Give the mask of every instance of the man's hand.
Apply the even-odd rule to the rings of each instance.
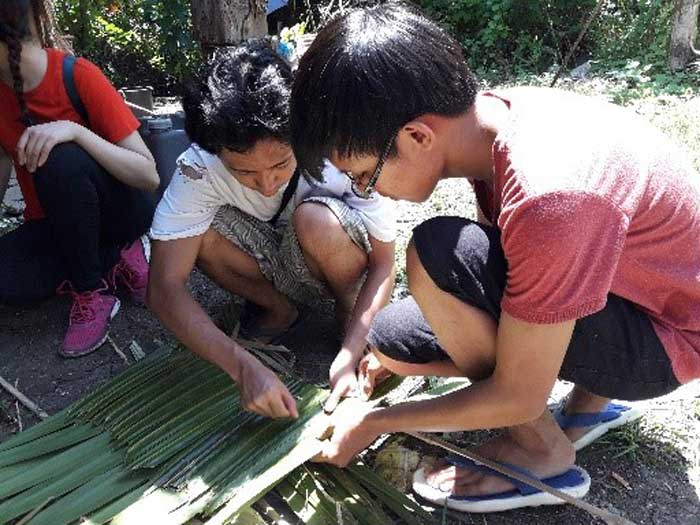
[[[361,359],[358,368],[358,388],[360,396],[363,400],[369,400],[373,393],[375,387],[391,375],[391,371],[382,365],[373,352],[369,352]]]
[[[357,366],[360,358],[347,349],[342,348],[334,360],[330,368],[330,375],[331,393],[324,406],[325,413],[332,413],[336,408],[341,400],[348,395],[357,395],[358,389]]]
[[[33,126],[26,128],[19,140],[17,146],[17,152],[19,164],[25,167],[29,172],[33,173],[45,163],[53,148],[58,144],[75,141],[80,127],[78,124],[70,121],[56,121],[48,123]]]
[[[330,371],[331,393],[323,408],[326,413],[332,413],[344,397],[355,396],[368,401],[376,386],[391,375],[390,371],[381,364],[372,351],[357,361],[348,350],[341,350],[331,366]]]
[[[334,430],[331,439],[326,442],[323,450],[313,461],[329,463],[342,468],[348,465],[357,454],[368,447],[382,433],[373,427],[371,418],[372,410],[364,403],[346,401],[339,411],[334,414],[333,419]]]
[[[295,400],[286,387],[272,371],[266,367],[257,359],[245,350],[239,354],[239,368],[236,380],[240,393],[242,406],[247,410],[271,418],[299,417]]]

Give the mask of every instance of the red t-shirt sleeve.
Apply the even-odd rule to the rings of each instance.
[[[118,92],[98,67],[88,60],[81,58],[76,61],[74,76],[77,90],[89,116],[91,130],[106,140],[115,144],[126,138],[139,128],[139,123]]]
[[[604,308],[626,237],[628,219],[613,203],[599,196],[582,192],[562,192],[546,194],[527,199],[510,209],[504,209],[499,218],[502,244],[508,264],[507,282],[501,308],[517,319],[532,323],[547,324],[574,320],[594,313]]]

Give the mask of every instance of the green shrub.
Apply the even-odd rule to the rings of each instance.
[[[192,36],[189,0],[55,0],[61,28],[73,36],[77,53],[88,57],[101,66],[117,85],[153,85],[157,94],[173,94],[187,70],[200,60],[198,48]],[[529,74],[539,74],[563,62],[599,0],[412,0],[429,15],[442,23],[461,43],[472,67],[479,77],[492,81]],[[594,59],[596,71],[615,71],[638,85],[644,83],[647,76],[673,87],[676,77],[666,78],[665,60],[673,5],[669,0],[608,0],[567,66],[572,68],[589,59]],[[341,9],[381,4],[382,0],[296,0],[292,21],[305,22],[310,31],[316,31]]]
[[[531,73],[541,73],[556,64],[560,64],[573,45],[597,4],[597,0],[418,0],[418,4],[430,15],[443,23],[461,42],[472,66],[480,76]],[[577,49],[568,67],[573,67],[588,59],[596,59],[601,65],[621,66],[634,59],[643,64],[653,64],[653,73],[664,68],[673,4],[667,0],[607,0],[602,9]]]
[[[172,94],[184,75],[199,59],[198,47],[192,36],[189,0],[56,0],[56,9],[61,29],[73,37],[73,43],[76,53],[90,59],[99,65],[117,86],[153,85],[156,94]]]
[[[572,45],[595,4],[594,0],[421,0],[419,4],[429,15],[443,23],[460,41],[473,68],[480,76],[505,73],[540,72],[561,61],[562,57]],[[580,49],[583,54],[590,53],[590,42],[584,42]]]
[[[589,38],[596,42],[595,55],[600,61],[621,64],[629,60],[635,60],[645,64],[653,64],[655,68],[664,67],[666,59],[674,4],[666,0],[619,0],[607,2],[601,15],[591,29]]]

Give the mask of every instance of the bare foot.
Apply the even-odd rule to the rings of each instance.
[[[587,413],[598,413],[604,410],[610,401],[610,399],[599,396],[592,393],[577,385],[576,385],[566,400],[564,407],[564,415],[573,415]],[[589,431],[591,427],[574,427],[563,430],[572,443],[578,440]]]
[[[550,450],[526,450],[507,431],[504,435],[494,438],[477,449],[478,454],[495,461],[509,463],[527,469],[540,479],[551,477],[563,473],[573,465],[575,460],[575,450],[564,434],[560,432],[561,437],[555,439]],[[514,490],[514,485],[507,480],[466,468],[455,467],[443,462],[427,476],[427,482],[434,487],[455,495],[470,496],[478,496],[489,495]]]
[[[285,333],[297,319],[299,314],[297,309],[290,301],[286,304],[282,305],[278,308],[263,310],[255,320],[254,326],[246,330],[250,334],[249,337],[263,343],[266,343]]]

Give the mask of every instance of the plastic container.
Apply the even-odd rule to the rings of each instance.
[[[141,119],[142,123],[141,134],[146,144],[153,155],[161,181],[157,193],[157,199],[159,200],[170,181],[176,166],[176,159],[189,147],[191,143],[184,130],[174,128],[173,121],[170,117],[163,117],[159,116],[146,119]]]

